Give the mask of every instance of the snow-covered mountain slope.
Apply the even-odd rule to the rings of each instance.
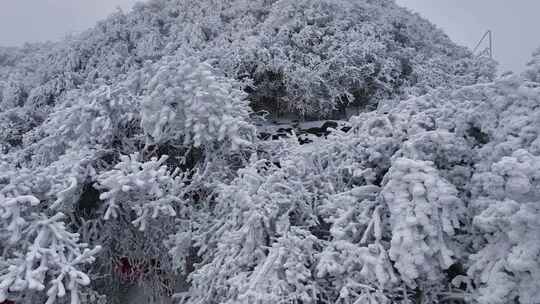
[[[433,87],[471,84],[493,77],[493,63],[481,58],[474,58],[469,51],[451,42],[445,34],[427,21],[387,0],[336,1],[214,0],[197,1],[185,0],[154,0],[138,5],[131,13],[117,13],[83,34],[58,43],[26,46],[0,62],[4,67],[1,74],[5,88],[0,87],[0,103],[4,108],[23,105],[51,106],[70,90],[117,82],[128,75],[142,69],[147,61],[155,62],[168,55],[193,56],[209,63],[225,76],[242,81],[255,109],[281,113],[293,112],[302,117],[323,117],[335,114],[335,108],[350,104],[372,108],[381,100],[411,94],[422,94]]]
[[[182,1],[155,0],[138,5],[130,14],[117,13],[85,33],[62,42],[0,50],[0,299],[22,304],[49,303],[120,303],[135,295],[142,304],[157,301],[193,304],[236,303],[284,304],[289,303],[426,303],[465,302],[485,304],[536,303],[540,296],[539,193],[540,68],[538,52],[524,75],[505,75],[493,80],[493,63],[451,43],[435,26],[388,1],[357,0],[275,1],[262,0]],[[303,122],[306,118],[344,117],[355,106],[359,112],[347,121]],[[284,127],[261,121],[259,110],[270,111],[275,121],[300,120]]]

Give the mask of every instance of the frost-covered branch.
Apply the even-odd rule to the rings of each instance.
[[[175,207],[182,207],[182,188],[184,184],[183,176],[179,175],[179,171],[170,172],[164,164],[168,157],[163,156],[159,159],[153,158],[147,162],[140,162],[140,154],[136,153],[129,156],[121,156],[121,161],[111,170],[98,175],[98,188],[105,191],[99,197],[107,204],[103,219],[108,220],[117,217],[119,212],[126,210],[133,210],[136,218],[131,222],[141,230],[145,230],[150,220],[163,216],[176,216]]]
[[[84,265],[94,262],[94,257],[100,250],[99,246],[93,249],[89,249],[87,244],[78,243],[80,235],[67,231],[63,221],[64,215],[60,213],[50,217],[29,212],[25,205],[29,204],[33,206],[38,204],[39,200],[32,196],[23,196],[12,198],[0,197],[0,216],[5,224],[0,224],[0,232],[3,238],[9,232],[11,236],[5,247],[1,246],[4,254],[0,262],[0,302],[14,295],[30,292],[40,292],[46,290],[47,304],[54,304],[58,298],[63,298],[69,292],[71,304],[79,304],[79,294],[81,286],[86,286],[90,284],[90,279],[84,271]]]

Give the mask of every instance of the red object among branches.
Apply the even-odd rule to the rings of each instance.
[[[120,257],[115,263],[114,270],[117,275],[124,281],[129,282],[133,282],[141,280],[148,273],[153,270],[159,270],[159,263],[154,259],[147,260],[137,259],[132,259],[128,257]]]
[[[13,301],[9,300],[4,300],[6,301],[0,302],[0,304],[17,304]]]
[[[154,258],[148,259],[132,258],[124,256],[114,260],[113,269],[114,272],[122,282],[130,284],[133,283],[138,283],[151,280],[154,283],[159,282],[164,295],[172,296],[174,290],[172,285],[173,281],[167,272],[162,269],[159,261]]]
[[[126,257],[122,257],[115,263],[115,267],[114,269],[116,273],[123,281],[132,282],[142,279],[144,272],[144,262],[140,263],[137,263],[133,260]]]

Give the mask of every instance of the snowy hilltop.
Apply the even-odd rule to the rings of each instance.
[[[198,304],[463,303],[496,304],[518,303],[537,304],[540,297],[540,68],[540,50],[522,75],[495,76],[495,63],[451,42],[447,36],[426,20],[396,5],[393,0],[153,0],[139,4],[129,13],[118,12],[86,32],[59,42],[27,45],[21,48],[0,48],[0,303],[35,304],[175,303]],[[284,121],[287,127],[272,127],[275,121]],[[313,127],[316,120],[326,120],[322,127]]]

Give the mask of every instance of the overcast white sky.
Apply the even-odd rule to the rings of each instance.
[[[104,18],[109,14],[115,11],[118,6],[127,11],[137,1],[133,0],[0,0],[0,45],[5,46],[20,45],[28,41],[32,42],[36,41],[59,40],[69,33],[76,33],[91,27],[99,20]]]
[[[540,28],[540,19],[537,15],[540,11],[540,0],[396,0],[398,4],[408,7],[418,12],[441,28],[457,43],[473,48],[488,28],[494,32],[494,56],[500,63],[500,70],[507,70],[522,71],[535,48],[540,47],[540,36],[537,32]]]
[[[400,4],[410,8],[424,16],[443,29],[455,42],[472,48],[487,29],[492,29],[494,33],[494,56],[501,64],[501,69],[520,71],[534,49],[540,45],[540,36],[536,33],[540,27],[540,19],[537,15],[540,10],[540,0],[396,0]],[[90,27],[96,22],[112,12],[118,7],[128,10],[137,0],[0,0],[0,45],[20,45],[27,41],[58,40],[68,33],[76,33]]]

